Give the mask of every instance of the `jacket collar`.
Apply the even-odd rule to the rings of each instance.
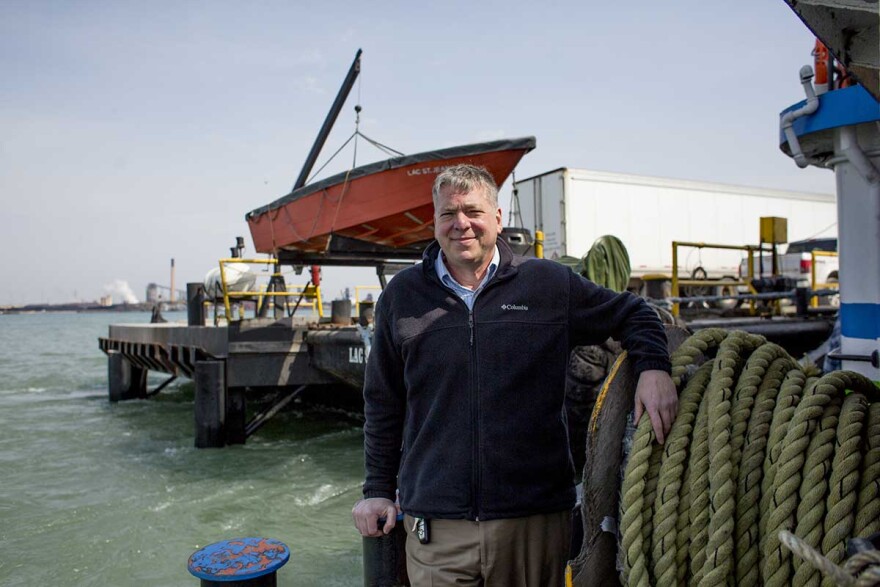
[[[499,237],[496,241],[500,257],[499,264],[493,279],[505,277],[515,274],[517,270],[514,260],[514,255],[507,242],[503,239]],[[439,277],[435,269],[435,262],[441,250],[438,242],[435,240],[428,245],[423,253],[422,264],[422,270],[425,275],[439,281]]]

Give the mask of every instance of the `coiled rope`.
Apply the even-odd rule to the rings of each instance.
[[[842,567],[835,564],[817,550],[790,532],[784,530],[779,533],[779,540],[799,558],[821,572],[831,584],[846,587],[875,587],[880,584],[880,550],[869,550],[857,553],[847,560]]]
[[[780,539],[780,531],[788,531],[835,566],[844,563],[846,539],[880,531],[880,391],[869,379],[852,372],[834,372],[821,376],[798,365],[782,348],[750,333],[708,329],[691,336],[672,354],[672,376],[680,394],[679,413],[665,445],[656,444],[649,418],[642,419],[635,433],[622,485],[620,546],[624,584],[634,587],[682,584],[717,587],[724,584],[782,586],[824,584],[820,570],[801,556],[795,557]]]

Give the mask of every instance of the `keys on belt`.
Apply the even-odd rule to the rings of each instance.
[[[415,534],[421,544],[428,544],[430,541],[430,522],[428,519],[415,517],[414,520],[413,526],[411,531]]]

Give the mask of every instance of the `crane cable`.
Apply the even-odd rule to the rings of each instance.
[[[837,566],[844,561],[846,538],[880,532],[880,390],[864,376],[845,370],[818,377],[818,370],[801,368],[782,348],[756,335],[707,328],[690,337],[672,354],[672,378],[680,392],[679,413],[664,445],[656,444],[650,420],[644,417],[636,430],[622,485],[620,554],[625,585],[636,586],[684,584],[716,587],[721,584],[782,586],[819,584],[820,570],[790,552],[779,539],[780,531],[788,530]]]

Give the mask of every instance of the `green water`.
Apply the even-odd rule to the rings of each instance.
[[[351,505],[359,497],[362,478],[362,434],[358,419],[341,414],[302,409],[282,413],[241,447],[201,450],[193,448],[192,384],[172,385],[155,398],[110,404],[106,398],[106,358],[96,344],[111,323],[149,322],[149,314],[46,314],[0,316],[0,585],[193,586],[200,583],[185,570],[188,557],[198,548],[219,540],[245,536],[262,536],[281,540],[291,548],[291,560],[278,574],[279,586],[362,585],[361,542],[349,519]],[[185,316],[169,314],[168,319],[185,321]],[[151,389],[163,379],[151,376]]]

